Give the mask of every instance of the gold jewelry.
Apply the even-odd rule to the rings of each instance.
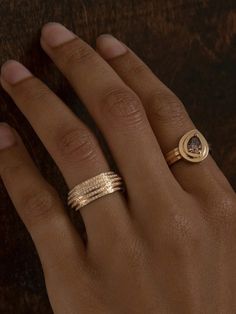
[[[77,185],[68,193],[68,205],[77,210],[81,209],[81,208],[90,203],[104,196],[115,192],[120,190],[124,190],[122,178],[112,171],[104,172]]]
[[[197,163],[201,162],[205,159],[206,159],[209,153],[209,146],[205,138],[204,137],[198,130],[195,129],[188,132],[180,139],[179,146],[168,153],[167,153],[165,157],[168,164],[170,166],[177,162],[179,160],[183,158],[183,159],[193,163]]]

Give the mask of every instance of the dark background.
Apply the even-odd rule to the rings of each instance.
[[[236,187],[236,23],[236,1],[218,0],[207,1],[185,0],[135,0],[46,0],[42,1],[32,0],[0,0],[0,64],[10,58],[18,59],[31,69],[34,73],[46,82],[81,117],[86,119],[86,115],[79,101],[39,46],[40,27],[47,21],[59,21],[76,32],[93,46],[97,36],[102,33],[111,33],[118,37],[136,51],[162,80],[183,100],[191,116],[200,130],[205,134],[211,145],[213,155],[235,189]],[[40,264],[32,240],[18,217],[3,185],[0,180],[0,314],[52,313],[46,294]],[[64,181],[56,167],[29,124],[8,96],[0,89],[0,121],[6,121],[20,133],[30,153],[43,174],[57,189],[64,200],[67,191]],[[81,231],[83,226],[77,217],[78,227]]]

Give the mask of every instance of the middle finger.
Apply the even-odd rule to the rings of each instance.
[[[43,48],[71,83],[76,92],[96,121],[107,141],[127,186],[129,196],[131,200],[142,198],[144,188],[152,191],[154,183],[160,191],[155,191],[155,193],[166,191],[169,186],[177,188],[177,183],[174,179],[166,163],[148,120],[142,104],[138,96],[129,88],[109,65],[87,44],[63,26],[56,23],[51,23],[44,26],[42,31],[41,44]]]

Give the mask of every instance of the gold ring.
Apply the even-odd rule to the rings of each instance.
[[[120,190],[124,191],[124,187],[122,178],[112,171],[104,172],[77,185],[68,193],[68,205],[77,210],[78,210],[90,203],[104,196],[115,192]]]
[[[183,159],[189,162],[193,163],[197,163],[201,162],[205,159],[206,159],[209,153],[209,146],[205,138],[204,137],[198,130],[195,129],[188,132],[181,138],[179,142],[179,146],[171,151],[165,155],[166,160],[169,166],[173,165],[175,163],[181,159]]]

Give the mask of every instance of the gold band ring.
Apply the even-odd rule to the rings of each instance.
[[[206,159],[209,153],[209,146],[205,138],[204,137],[198,130],[194,129],[185,134],[180,140],[179,142],[179,146],[171,151],[165,155],[166,160],[169,166],[173,165],[175,163],[181,159],[183,159],[189,162],[193,163],[197,163],[201,162],[205,159]]]
[[[77,185],[68,193],[68,205],[77,210],[81,209],[81,208],[90,203],[104,196],[115,192],[120,190],[124,190],[124,187],[122,178],[112,171],[104,172]]]

